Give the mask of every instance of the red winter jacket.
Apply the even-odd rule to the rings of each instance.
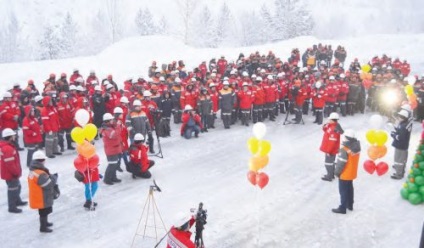
[[[245,110],[250,110],[252,106],[253,101],[254,99],[252,91],[248,90],[246,91],[239,91],[237,94],[239,105],[240,109]]]
[[[110,124],[108,125],[103,125],[101,132],[104,145],[104,150],[106,155],[108,156],[112,156],[117,155],[122,153],[122,143],[121,132],[120,127],[119,127],[114,124]]]
[[[295,102],[297,106],[303,106],[303,105],[305,101],[308,97],[308,90],[307,85],[302,85],[299,89],[297,96],[296,94]]]
[[[129,147],[128,141],[129,135],[129,133],[126,125],[125,124],[125,118],[123,115],[122,119],[117,120],[117,126],[119,126],[121,130],[122,148],[123,151],[127,151]]]
[[[254,101],[253,102],[254,105],[261,105],[265,104],[265,92],[261,86],[259,85],[254,85],[253,88]]]
[[[149,147],[143,144],[132,144],[129,149],[130,161],[136,165],[139,165],[141,168],[141,172],[146,172],[149,168],[149,161],[147,152]]]
[[[407,63],[402,63],[400,67],[400,70],[403,76],[405,76],[405,77],[409,75],[410,71],[410,65]]]
[[[89,168],[83,173],[84,177],[83,182],[84,184],[96,182],[100,180],[98,167],[94,167],[96,168]]]
[[[75,85],[75,80],[80,77],[82,78],[82,76],[78,73],[73,73],[70,77],[70,85],[74,85],[73,84]]]
[[[203,79],[206,75],[207,73],[207,68],[206,64],[203,64],[203,63],[198,66],[200,67],[198,67],[201,73]]]
[[[188,112],[184,112],[182,115],[182,125],[180,131],[182,136],[184,134],[186,126],[191,117],[191,114]],[[201,118],[200,115],[196,114],[195,113],[193,117],[196,124],[197,125],[202,129],[203,129],[203,126],[201,122]]]
[[[337,97],[339,93],[338,90],[337,85],[336,87],[335,83],[328,83],[326,87],[327,96],[326,101],[327,102],[331,103],[335,103],[337,101]]]
[[[323,152],[332,155],[337,155],[338,152],[340,147],[340,136],[342,132],[341,128],[338,128],[338,123],[332,122],[334,123],[328,123],[323,126],[324,135],[322,141],[322,143],[320,149]]]
[[[24,143],[27,144],[38,144],[42,142],[42,130],[39,123],[35,116],[31,116],[30,112],[34,107],[30,105],[26,105],[28,106],[25,106],[25,112],[26,116],[24,118],[22,123],[23,135]]]
[[[347,100],[347,96],[349,91],[349,86],[347,82],[345,81],[340,81],[337,83],[338,91],[339,93],[337,97],[337,101],[338,101],[342,102]]]
[[[212,101],[212,109],[215,114],[219,109],[219,93],[216,91],[210,91],[209,93],[211,101]]]
[[[319,88],[321,89],[315,89],[312,93],[312,99],[313,107],[316,108],[321,108],[321,109],[325,107],[325,103],[326,95],[327,97],[326,90],[323,88]]]
[[[180,105],[181,109],[184,109],[186,105],[189,105],[194,108],[197,106],[197,102],[198,96],[197,92],[193,89],[190,91],[186,90],[181,92],[180,101]]]
[[[158,108],[157,104],[153,100],[149,100],[146,99],[142,100],[142,104],[141,109],[145,112],[147,117],[148,117],[150,125],[154,128],[155,126],[153,115],[154,113]]]
[[[277,82],[280,88],[279,94],[279,98],[280,100],[284,100],[284,99],[289,96],[288,95],[289,90],[288,83],[284,80],[278,80],[278,82]]]
[[[192,242],[190,238],[192,233],[189,231],[177,229],[175,226],[172,226],[170,231],[169,231],[167,243],[167,248],[195,248],[195,244]],[[188,229],[189,227],[190,229],[195,222],[195,221],[194,217],[192,217],[189,221]]]
[[[0,165],[1,179],[6,180],[11,180],[20,178],[22,173],[22,169],[21,167],[19,154],[15,146],[12,142],[1,140],[0,143],[1,158],[0,161],[1,161]]]
[[[20,114],[19,105],[12,101],[5,101],[1,104],[0,108],[1,124],[2,124],[1,129],[10,128],[14,130],[18,129],[18,118]]]
[[[44,106],[42,109],[41,114],[44,131],[47,133],[51,131],[54,132],[59,132],[60,128],[59,117],[58,113],[55,107],[49,105],[50,100],[51,100],[50,96],[45,96],[42,101]]]
[[[219,74],[224,75],[224,74],[226,70],[227,65],[227,61],[224,59],[219,59],[217,63],[218,71]]]
[[[62,102],[62,100],[58,103],[57,104],[57,110],[59,117],[60,128],[63,129],[69,129],[73,127],[74,109],[72,105],[68,101],[65,103]]]
[[[268,84],[267,84],[263,86],[263,88],[265,93],[265,97],[266,103],[274,103],[279,99],[278,92],[278,88],[275,83],[270,85]]]

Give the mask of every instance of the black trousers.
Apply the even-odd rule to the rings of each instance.
[[[345,180],[339,179],[339,190],[341,201],[340,208],[346,210],[346,208],[351,208],[353,207],[354,199],[354,194],[353,181],[351,180]]]
[[[48,207],[48,208],[39,209],[38,212],[39,212],[39,216],[41,217],[45,217],[49,215],[49,214],[53,212],[53,211],[52,207]]]

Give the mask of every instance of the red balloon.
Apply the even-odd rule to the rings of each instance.
[[[249,181],[252,185],[256,185],[257,183],[257,173],[253,171],[249,171],[247,174],[247,177]]]
[[[373,174],[376,169],[376,165],[375,165],[374,161],[370,160],[366,160],[364,163],[364,165],[363,165],[366,172],[370,173],[368,174]]]
[[[269,178],[267,174],[263,172],[262,172],[258,174],[256,180],[258,186],[262,189],[268,184],[269,180]]]
[[[74,163],[74,165],[77,170],[83,173],[86,170],[87,166],[87,162],[85,158],[83,156],[79,155],[75,158]]]
[[[385,162],[379,162],[376,167],[376,171],[378,176],[381,176],[388,172],[389,168],[388,164]]]
[[[99,163],[99,158],[97,154],[95,155],[88,160],[88,165],[90,169],[94,169],[94,168],[98,167]]]

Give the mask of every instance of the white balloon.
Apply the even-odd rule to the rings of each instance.
[[[87,110],[83,109],[79,109],[75,114],[75,119],[78,124],[82,127],[83,127],[89,122],[90,116],[89,112]]]
[[[407,80],[410,86],[411,84],[413,86],[415,84],[416,80],[417,79],[413,76],[409,76]]]
[[[378,114],[375,114],[370,117],[370,125],[372,129],[380,129],[384,121],[382,116]]]
[[[254,124],[253,128],[253,132],[254,136],[258,139],[262,139],[265,135],[267,130],[266,131],[266,126],[265,124],[261,122],[258,122]]]

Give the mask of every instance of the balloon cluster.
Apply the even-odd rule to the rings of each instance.
[[[416,205],[424,202],[424,138],[423,140],[424,134],[424,130],[422,133],[422,138],[419,145],[418,145],[416,153],[414,157],[413,164],[410,169],[408,177],[407,182],[404,183],[403,187],[400,192],[403,199],[408,200],[411,204]],[[424,129],[424,122],[423,127]]]
[[[99,164],[99,158],[96,152],[95,146],[90,142],[95,138],[97,134],[97,128],[93,123],[88,123],[90,116],[89,112],[84,109],[79,109],[75,114],[75,121],[82,127],[74,127],[71,132],[71,136],[73,140],[77,145],[76,149],[78,154],[77,158],[74,161],[74,165],[77,170],[83,173],[88,168],[96,168]]]
[[[389,168],[387,163],[382,161],[376,164],[375,160],[383,158],[387,152],[387,148],[385,145],[388,139],[387,133],[383,130],[377,129],[383,124],[383,118],[379,115],[373,115],[370,119],[371,128],[372,127],[376,129],[371,129],[366,132],[366,138],[370,145],[367,152],[369,159],[364,162],[364,167],[365,171],[372,175],[376,171],[378,176],[381,176],[388,172]]]
[[[408,99],[409,104],[413,110],[414,109],[416,108],[418,104],[417,100],[417,96],[415,95],[413,85],[414,85],[416,81],[415,77],[412,77],[412,76],[407,79],[409,84],[405,86],[405,88],[404,89]]]
[[[253,127],[253,131],[254,137],[249,138],[247,144],[249,150],[253,156],[249,159],[249,171],[247,177],[250,183],[254,185],[258,185],[262,190],[268,184],[269,178],[267,174],[263,172],[258,171],[266,167],[269,161],[268,153],[270,152],[272,147],[270,142],[262,139],[266,133],[266,127],[264,123],[258,121]]]

